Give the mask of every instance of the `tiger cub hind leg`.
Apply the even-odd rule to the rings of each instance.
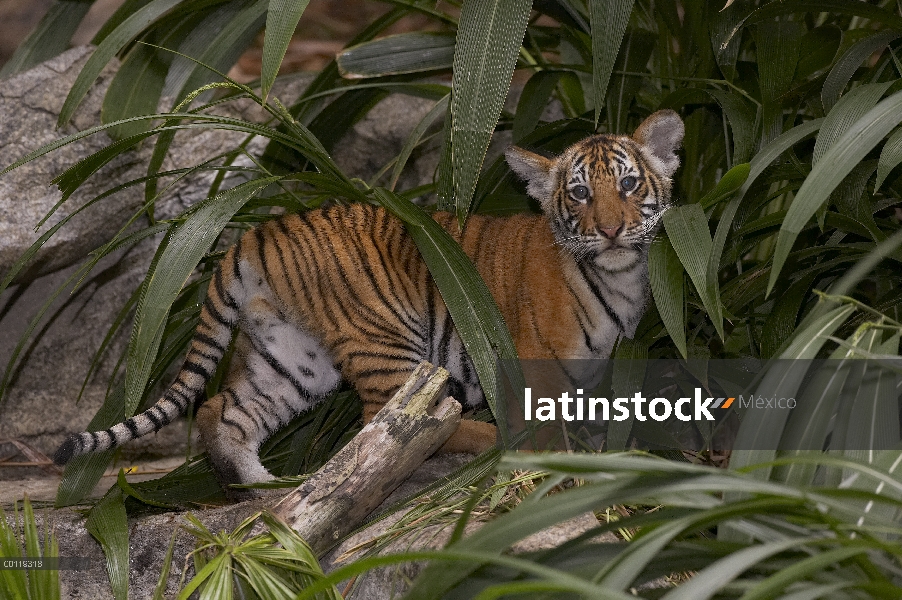
[[[247,316],[236,339],[235,351],[223,391],[201,405],[197,415],[199,430],[218,480],[231,498],[254,496],[254,492],[237,491],[228,487],[232,483],[245,484],[271,480],[273,476],[263,466],[258,455],[261,445],[273,434],[286,425],[297,415],[314,406],[340,386],[340,374],[332,364],[329,354],[316,339],[285,319],[271,303],[259,297],[248,302]]]

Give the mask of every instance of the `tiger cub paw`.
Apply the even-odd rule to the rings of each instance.
[[[445,444],[437,451],[441,453],[459,453],[480,454],[496,445],[497,429],[495,425],[484,422],[462,419],[458,428]]]

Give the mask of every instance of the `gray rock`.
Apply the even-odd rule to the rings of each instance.
[[[178,582],[187,557],[194,549],[195,538],[181,527],[189,524],[184,513],[168,513],[129,519],[129,598],[140,600],[151,598],[161,573],[166,550],[170,539],[176,534],[172,565],[166,589],[166,597],[175,597],[178,592]],[[84,516],[70,509],[54,510],[44,509],[37,512],[40,526],[45,520],[52,525],[59,542],[61,556],[83,557],[90,560],[91,569],[82,571],[60,571],[62,597],[72,600],[89,600],[112,597],[102,549],[84,528]],[[472,457],[465,455],[447,455],[427,460],[407,481],[386,500],[377,512],[418,491],[433,481],[452,472]],[[219,508],[191,511],[208,529],[214,532],[233,530],[246,518],[276,503],[275,498],[259,499]],[[376,600],[390,597],[384,593],[395,583],[382,573],[374,573],[373,580],[369,579],[363,595],[359,591],[356,597]],[[332,553],[336,556],[350,548],[357,539],[367,539],[385,527],[386,521],[381,521],[376,528],[371,528],[346,542]],[[189,559],[186,582],[195,574]],[[322,562],[327,573],[335,566],[327,559]],[[414,565],[416,571],[422,568]]]
[[[194,538],[181,527],[188,524],[185,513],[168,513],[129,519],[129,597],[138,600],[150,598],[162,572],[164,556],[170,539],[175,535],[173,559],[164,597],[175,597],[183,566],[187,565],[186,582],[195,574],[188,555],[195,549]],[[39,525],[46,519],[53,527],[59,541],[60,555],[89,558],[91,569],[83,571],[61,571],[62,597],[76,600],[112,597],[102,549],[85,529],[83,515],[69,509],[57,510],[38,510]],[[328,573],[348,562],[360,558],[379,540],[387,536],[392,541],[378,552],[382,554],[418,549],[437,549],[446,544],[454,527],[453,521],[426,527],[417,527],[416,531],[391,529],[406,514],[407,507],[369,526],[344,541],[320,560],[323,570]],[[426,564],[419,562],[408,562],[393,566],[371,570],[358,578],[349,597],[364,600],[386,600],[400,597]],[[453,472],[473,457],[467,455],[444,455],[429,459],[376,510],[376,514],[417,493],[430,483]],[[526,538],[511,548],[514,553],[534,552],[555,547],[599,525],[593,514],[587,513]],[[211,532],[232,531],[247,517],[274,504],[277,500],[271,497],[218,508],[191,511]],[[484,525],[484,521],[474,520],[464,529],[466,536]],[[611,542],[617,540],[611,533],[597,541]],[[342,591],[348,582],[342,582],[338,587]]]
[[[97,124],[103,95],[116,68],[112,63],[104,70],[97,84],[91,90],[72,121],[61,130],[56,129],[57,118],[68,90],[90,53],[90,47],[80,47],[71,50],[32,69],[2,82],[0,88],[0,168],[4,168],[42,145]],[[0,273],[4,273],[44,231],[108,187],[110,179],[140,177],[141,159],[133,154],[122,156],[108,165],[62,206],[55,216],[36,233],[33,228],[61,198],[61,192],[50,181],[81,158],[101,149],[112,141],[104,134],[89,137],[25,165],[0,178]],[[139,191],[114,196],[91,211],[74,218],[71,226],[63,228],[38,255],[31,274],[47,273],[73,263],[102,242],[110,232],[111,223],[121,222],[121,216],[138,202]]]
[[[103,401],[109,376],[128,339],[129,322],[115,338],[88,384],[78,406],[74,405],[93,356],[122,306],[141,282],[160,238],[156,237],[104,260],[75,295],[61,294],[19,357],[10,387],[0,405],[0,438],[19,438],[49,455],[68,432],[84,428]],[[0,177],[0,278],[45,230],[101,192],[113,186],[144,175],[153,145],[147,142],[104,167],[71,196],[37,233],[33,228],[62,195],[50,182],[52,178],[85,156],[106,146],[112,140],[103,132],[64,147]],[[0,295],[0,366],[4,368],[39,307],[77,268],[89,252],[109,239],[144,202],[143,186],[135,186],[103,200],[71,220],[48,241],[15,285]],[[71,84],[90,53],[91,47],[78,47],[0,84],[0,169],[49,141],[98,124],[103,94],[119,64],[111,63],[86,98],[69,126],[56,130],[57,116]],[[411,129],[432,104],[427,100],[393,95],[381,103],[337,145],[336,162],[353,177],[370,178],[382,165],[381,161],[399,152]],[[241,142],[245,134],[213,129],[195,129],[177,134],[163,169],[193,165]],[[157,217],[169,218],[206,196],[212,175],[200,174],[175,184],[156,206]],[[153,455],[184,453],[185,427],[177,423],[128,447],[126,459],[145,451]],[[262,123],[268,115],[249,99],[218,106],[217,113]],[[280,78],[273,94],[286,104],[293,102],[311,80],[310,74]],[[418,185],[431,179],[437,156],[417,156],[403,185]],[[260,155],[266,144],[259,137],[248,146],[250,153]],[[0,479],[13,476],[0,468]],[[165,99],[160,105],[168,108],[172,101]]]
[[[75,295],[64,294],[57,298],[20,357],[0,412],[0,438],[18,438],[49,455],[66,433],[84,428],[103,400],[108,378],[128,339],[127,323],[100,362],[78,407],[74,402],[93,356],[113,319],[142,280],[159,239],[150,239],[105,259]],[[34,232],[36,224],[61,196],[49,181],[79,159],[109,144],[109,137],[102,133],[55,152],[0,178],[0,277],[43,231],[105,189],[143,175],[152,147],[147,143],[107,165],[71,197],[41,230]],[[114,62],[106,68],[69,125],[57,131],[56,119],[68,89],[91,50],[82,46],[0,84],[0,168],[61,135],[97,125],[102,97],[117,66]],[[88,252],[108,239],[143,202],[143,188],[135,187],[105,200],[73,220],[45,245],[34,264],[0,298],[0,366],[5,365],[37,309],[77,268]],[[428,100],[392,95],[367,115],[335,148],[335,161],[351,176],[369,179],[402,147],[412,129],[432,105]],[[166,595],[173,595],[184,559],[193,548],[193,538],[177,526],[184,523],[184,515],[169,513],[130,521],[131,598],[150,598],[162,565],[166,542],[176,530],[176,553]],[[45,517],[54,523],[63,555],[90,557],[94,568],[87,572],[62,571],[63,598],[111,597],[101,547],[84,531],[83,516],[70,511],[55,511]],[[242,134],[212,129],[179,133],[164,168],[195,164],[244,139]],[[415,564],[370,574],[360,582],[355,597],[369,599],[388,598],[422,567]],[[159,217],[172,216],[205,196],[210,177],[202,174],[175,185],[157,207]],[[231,529],[267,502],[263,500],[194,513],[212,530]],[[433,459],[386,501],[385,506],[462,464],[462,457]],[[411,165],[398,186],[403,189],[431,181],[439,155],[434,145],[414,153]],[[183,453],[187,435],[175,424],[142,441],[142,452],[162,455]],[[325,562],[330,569],[358,543],[368,543],[401,517],[396,513],[334,550]],[[0,479],[18,479],[16,488],[28,493],[30,484],[46,493],[50,477],[41,470],[0,470]],[[451,529],[437,526],[416,539],[402,537],[393,541],[387,550],[442,545]],[[286,105],[298,96],[310,77],[281,79],[275,93]],[[259,122],[266,116],[249,100],[222,107],[227,114]],[[253,155],[263,151],[264,142],[256,139],[248,148]],[[505,142],[496,142],[490,154]],[[127,460],[136,452],[132,444]]]

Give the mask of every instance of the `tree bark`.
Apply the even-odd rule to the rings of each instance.
[[[448,371],[423,361],[400,390],[349,443],[305,482],[275,505],[271,512],[299,533],[317,553],[326,550],[361,523],[381,502],[454,433],[461,420],[461,405],[451,397],[445,397]]]

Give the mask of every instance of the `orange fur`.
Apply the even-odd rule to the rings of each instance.
[[[194,401],[203,402],[204,389],[237,330],[236,351],[222,391],[200,407],[197,422],[219,478],[224,483],[249,482],[270,477],[257,458],[258,447],[271,433],[333,391],[343,379],[353,384],[363,401],[366,422],[395,393],[422,359],[443,365],[451,372],[450,392],[470,407],[483,400],[476,373],[418,249],[401,222],[379,207],[355,203],[281,217],[249,231],[226,254],[212,280],[185,365],[164,397],[153,408],[105,431],[73,435],[54,457],[60,463],[78,454],[109,448],[164,426]],[[552,160],[514,147],[507,152],[508,162],[543,208],[543,214],[504,217],[472,216],[461,232],[453,215],[437,212],[433,218],[459,242],[487,284],[511,332],[521,359],[607,358],[619,335],[631,336],[643,312],[647,291],[647,249],[659,218],[670,199],[670,177],[680,161],[674,153],[682,138],[683,124],[673,111],[660,111],[641,125],[634,136],[591,135]],[[480,451],[495,442],[493,426],[468,421],[444,448],[449,451]]]

